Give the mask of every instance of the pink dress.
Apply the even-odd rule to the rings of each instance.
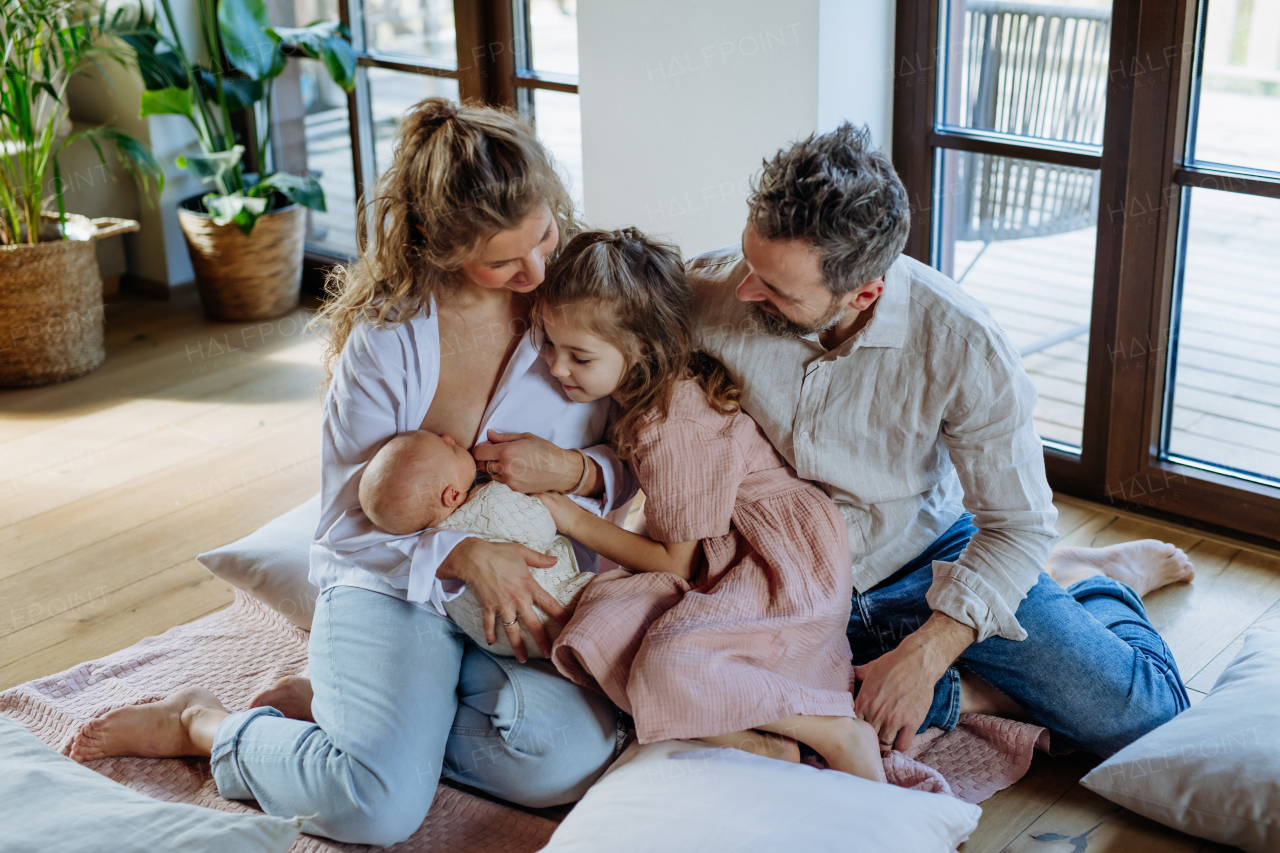
[[[851,562],[845,522],[831,500],[816,486],[795,476],[750,416],[717,414],[693,380],[677,385],[668,418],[642,432],[631,464],[645,494],[649,536],[664,542],[702,541],[706,564],[690,584],[669,573],[608,572],[586,587],[573,617],[554,644],[552,658],[559,671],[577,684],[599,689],[634,718],[641,743],[717,735],[756,727],[794,714],[853,716],[851,653],[845,635],[851,604]]]

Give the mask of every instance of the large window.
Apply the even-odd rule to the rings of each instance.
[[[1054,488],[1088,497],[1143,505],[1275,540],[1280,523],[1280,145],[1280,5],[1240,0],[898,0],[894,157],[916,211],[907,252],[941,269],[988,307],[1019,349],[1040,396],[1035,415]]]
[[[358,198],[390,162],[395,131],[406,110],[425,97],[438,96],[513,107],[532,124],[557,161],[580,209],[583,197],[581,126],[577,90],[577,33],[576,0],[270,0],[271,19],[283,25],[303,25],[322,18],[341,18],[351,30],[359,62],[355,92],[348,94],[333,84],[313,61],[294,60],[277,86],[275,162],[279,168],[316,175],[325,189],[328,212],[310,213],[306,248],[313,263],[344,261],[355,254],[355,227]]]

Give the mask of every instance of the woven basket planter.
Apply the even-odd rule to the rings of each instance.
[[[102,281],[93,247],[96,239],[139,229],[138,222],[112,218],[92,219],[72,214],[68,216],[67,232],[75,239],[58,239],[57,217],[47,215],[42,235],[49,242],[0,246],[0,386],[12,387],[44,385],[69,380],[95,370],[104,362]]]
[[[262,214],[248,238],[233,224],[219,226],[204,212],[201,197],[197,196],[183,202],[178,211],[204,312],[211,319],[223,321],[248,321],[277,317],[294,309],[299,303],[306,223],[306,209],[294,204]]]

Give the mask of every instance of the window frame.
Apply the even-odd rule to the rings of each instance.
[[[527,0],[453,0],[456,40],[456,59],[453,65],[411,55],[376,51],[368,48],[361,16],[361,0],[338,0],[339,19],[350,31],[357,58],[356,86],[346,95],[352,159],[352,170],[357,201],[363,197],[367,176],[374,176],[372,119],[368,97],[367,68],[382,68],[400,72],[457,79],[460,99],[519,109],[523,115],[532,115],[532,98],[524,95],[538,89],[578,94],[577,76],[534,71],[530,64],[530,31],[526,15]],[[305,251],[305,265],[311,275],[321,274],[331,266],[351,261],[350,256],[309,244]]]
[[[1200,186],[1280,199],[1280,178],[1250,169],[1186,162],[1187,136],[1204,14],[1208,0],[1114,0],[1102,149],[947,127],[935,127],[937,67],[943,58],[939,41],[940,3],[960,0],[897,0],[892,160],[908,191],[913,216],[905,253],[929,264],[935,219],[933,182],[935,151],[946,149],[1016,157],[1100,170],[1099,205],[1084,420],[1079,454],[1046,439],[1044,455],[1050,485],[1063,493],[1215,529],[1274,545],[1280,517],[1280,487],[1237,478],[1218,470],[1162,457],[1167,386],[1173,376],[1175,280],[1186,238],[1181,210],[1186,188]]]

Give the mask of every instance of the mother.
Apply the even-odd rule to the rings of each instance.
[[[564,610],[534,582],[525,565],[546,567],[555,561],[515,544],[494,544],[450,530],[395,537],[376,530],[360,510],[357,494],[362,469],[386,438],[421,427],[470,447],[487,435],[475,452],[496,477],[521,492],[577,491],[603,511],[629,499],[635,488],[625,468],[600,441],[609,403],[580,404],[569,401],[528,339],[529,294],[543,281],[544,263],[575,230],[570,202],[549,157],[528,128],[508,113],[429,98],[404,118],[393,160],[359,226],[361,259],[339,275],[321,318],[329,324],[331,382],[325,402],[322,459],[322,519],[311,553],[311,578],[320,589],[309,646],[314,722],[286,718],[270,706],[231,714],[209,691],[189,687],[157,703],[120,709],[88,724],[73,742],[71,756],[84,761],[110,755],[210,755],[213,777],[223,798],[256,800],[271,815],[313,815],[303,829],[341,841],[387,845],[407,838],[426,816],[441,774],[517,803],[537,807],[576,800],[607,766],[615,745],[615,710],[607,701],[564,680],[544,661],[521,663],[487,654],[445,616],[442,604],[468,586],[485,608],[489,637],[499,621],[522,658],[521,619],[547,655],[550,646],[532,604],[564,622]],[[596,555],[579,550],[582,567],[593,568]]]

